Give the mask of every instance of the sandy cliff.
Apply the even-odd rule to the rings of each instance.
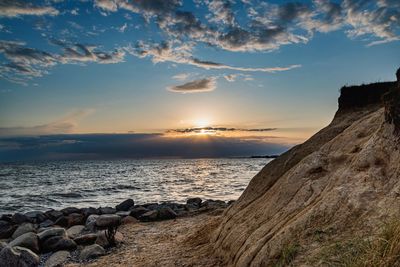
[[[297,146],[265,166],[261,172],[254,177],[240,199],[225,212],[222,222],[214,234],[212,240],[217,255],[222,257],[225,264],[229,266],[265,266],[286,265],[281,257],[292,257],[291,262],[296,266],[314,266],[323,264],[319,255],[331,244],[359,236],[373,236],[389,218],[400,216],[400,163],[399,138],[395,131],[394,122],[388,120],[382,98],[388,91],[397,86],[395,82],[391,82],[343,88],[339,100],[339,109],[330,125],[323,129],[303,144]],[[390,108],[386,107],[387,113]]]

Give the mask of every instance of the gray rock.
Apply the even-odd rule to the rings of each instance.
[[[0,241],[0,252],[3,248],[7,247],[7,243],[2,241]]]
[[[158,210],[151,210],[141,215],[139,218],[140,221],[148,222],[149,221],[156,221],[158,217]]]
[[[62,216],[60,217],[55,221],[55,225],[57,225],[63,227],[68,227],[69,221],[68,222],[68,217],[66,216]]]
[[[20,236],[26,233],[32,232],[33,233],[37,232],[33,224],[31,223],[25,223],[21,225],[15,230],[15,231],[12,236],[12,239],[15,239]]]
[[[132,199],[128,199],[124,201],[116,206],[116,210],[119,211],[127,211],[132,207],[134,206],[134,200]]]
[[[81,225],[85,223],[85,219],[84,215],[83,215],[79,213],[72,213],[67,216],[68,223],[68,227],[70,227],[76,225]]]
[[[5,239],[10,238],[13,234],[16,228],[17,227],[8,222],[3,220],[0,220],[0,239]]]
[[[147,212],[150,211],[150,210],[142,206],[137,206],[135,207],[130,209],[130,216],[135,217],[137,219],[142,215]]]
[[[38,253],[40,249],[39,246],[39,240],[38,236],[34,233],[33,233],[29,232],[31,233],[26,233],[18,237],[11,242],[9,244],[10,247],[15,247],[17,246],[27,248],[31,250],[36,253]]]
[[[11,221],[16,224],[21,224],[27,222],[29,222],[29,218],[23,214],[19,213],[16,213],[12,216]]]
[[[96,227],[96,222],[97,218],[101,215],[90,215],[87,219],[85,225],[85,230],[92,232],[94,232]]]
[[[66,250],[70,251],[71,250],[75,250],[77,247],[76,243],[72,240],[65,237],[59,236],[54,236],[45,240],[41,243],[42,251],[45,252],[54,252],[62,250]]]
[[[43,231],[38,234],[38,239],[39,237],[40,242],[42,242],[47,239],[51,237],[57,236],[66,237],[66,230],[63,228],[58,227],[54,227]]]
[[[129,216],[131,212],[129,211],[118,211],[117,213],[116,211],[116,215],[121,216],[119,217],[124,217]]]
[[[73,213],[80,213],[80,209],[79,209],[75,207],[69,207],[65,208],[59,211],[63,213],[63,215],[67,216]]]
[[[95,242],[98,245],[102,246],[103,248],[107,248],[111,246],[111,245],[108,240],[106,236],[106,231],[101,231],[97,233],[97,238]],[[120,243],[123,241],[123,237],[122,233],[121,233],[117,231],[114,237],[114,240],[116,244]]]
[[[174,219],[178,216],[177,215],[170,207],[163,207],[159,209],[158,214],[158,218],[156,219],[163,220]]]
[[[39,264],[39,257],[33,252],[28,249],[20,247],[16,247],[12,248],[11,247],[7,247],[3,249],[2,249],[0,253],[0,266],[9,267],[37,267]]]
[[[90,245],[95,243],[97,239],[98,235],[94,233],[90,233],[92,234],[87,234],[79,236],[74,239],[75,243],[77,243],[77,245]]]
[[[121,224],[123,225],[137,223],[138,221],[137,219],[131,216],[127,216],[123,218],[122,217]]]
[[[67,230],[67,234],[69,238],[73,239],[80,235],[84,229],[86,227],[82,225],[76,225],[71,227]]]
[[[187,200],[186,204],[195,206],[200,207],[202,202],[202,199],[200,198],[191,198]]]
[[[61,211],[53,210],[48,210],[50,211],[46,211],[45,214],[47,217],[53,221],[55,221],[62,216],[63,216],[63,213]]]
[[[54,222],[52,220],[48,219],[43,222],[39,224],[39,228],[46,228],[50,227],[54,225]]]
[[[105,255],[105,251],[104,248],[96,244],[85,247],[81,252],[79,256],[81,260],[87,260],[99,257]]]
[[[47,218],[47,217],[43,212],[39,211],[33,211],[25,213],[25,215],[29,220],[29,222],[38,224],[46,220]]]
[[[107,207],[102,207],[100,208],[99,209],[99,213],[102,214],[114,214],[116,213],[116,209],[115,208]]]
[[[51,255],[45,263],[44,267],[60,267],[64,265],[68,260],[70,258],[71,254],[69,251],[58,251]]]
[[[115,227],[119,226],[121,223],[121,217],[117,215],[107,214],[105,215],[101,215],[97,218],[96,223],[96,227],[100,228]]]
[[[81,214],[83,214],[85,218],[89,217],[91,215],[98,215],[99,211],[95,208],[91,207],[87,208],[82,208],[81,210]]]

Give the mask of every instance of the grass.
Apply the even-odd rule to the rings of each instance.
[[[278,258],[278,260],[275,265],[275,267],[279,267],[290,266],[290,265],[295,258],[299,251],[300,247],[299,245],[295,244],[286,244],[288,245],[284,246]]]
[[[378,236],[368,240],[359,238],[334,244],[322,250],[321,254],[319,256],[319,261],[323,266],[352,267],[385,267],[400,266],[400,220],[394,220],[385,224]]]

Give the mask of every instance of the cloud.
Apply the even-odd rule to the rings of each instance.
[[[127,23],[124,23],[119,29],[118,27],[118,31],[122,33],[124,33],[128,26]]]
[[[228,75],[224,75],[224,77],[227,81],[232,82],[234,82],[236,80],[237,76],[236,74],[230,74]]]
[[[233,137],[211,136],[207,138],[197,138],[193,136],[169,137],[159,134],[68,134],[66,135],[47,135],[35,137],[16,137],[0,138],[0,162],[61,159],[68,160],[78,159],[82,160],[101,159],[144,158],[155,158],[172,157],[177,158],[238,157],[243,156],[280,154],[288,149],[291,146],[274,142],[254,139],[244,139]]]
[[[188,79],[190,75],[189,73],[179,73],[181,74],[177,74],[172,77],[172,78],[177,80],[180,81],[184,81]]]
[[[27,15],[38,16],[48,15],[53,16],[60,14],[58,10],[50,6],[36,6],[30,3],[18,0],[1,0],[0,3],[0,17],[15,17]]]
[[[169,87],[166,89],[172,92],[183,93],[193,93],[208,92],[212,91],[216,89],[216,78],[214,77],[211,77],[207,78],[196,80],[189,82],[186,83],[182,85],[178,85]]]
[[[26,47],[25,42],[9,41],[0,40],[0,54],[3,54],[7,61],[6,61],[0,65],[0,76],[11,81],[19,83],[26,83],[26,81],[34,77],[40,77],[48,73],[48,69],[58,64],[68,64],[94,62],[102,64],[108,64],[122,62],[124,59],[125,53],[121,48],[111,52],[101,51],[95,46],[80,44],[79,43],[71,44],[58,40],[52,40],[52,43],[62,48],[62,52],[58,54],[54,53],[49,53],[38,49]]]
[[[38,125],[30,127],[0,127],[0,136],[24,136],[56,134],[69,133],[73,132],[76,128],[80,120],[85,117],[93,113],[95,111],[92,109],[81,109],[83,110],[78,110],[70,113],[63,117],[57,120],[46,124]]]
[[[166,131],[172,133],[202,133],[205,131],[208,133],[229,132],[268,132],[273,131],[278,129],[276,128],[251,128],[247,129],[245,128],[225,127],[195,127],[193,128],[176,129]]]

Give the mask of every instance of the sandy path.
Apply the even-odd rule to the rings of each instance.
[[[213,256],[212,250],[208,245],[209,235],[220,221],[220,212],[215,211],[211,213],[161,222],[139,223],[122,226],[119,231],[124,235],[124,241],[122,245],[109,254],[100,258],[89,264],[69,264],[68,267],[85,266],[97,267],[110,266],[142,266],[146,267],[159,266],[200,266],[202,267],[221,266],[220,261]]]

